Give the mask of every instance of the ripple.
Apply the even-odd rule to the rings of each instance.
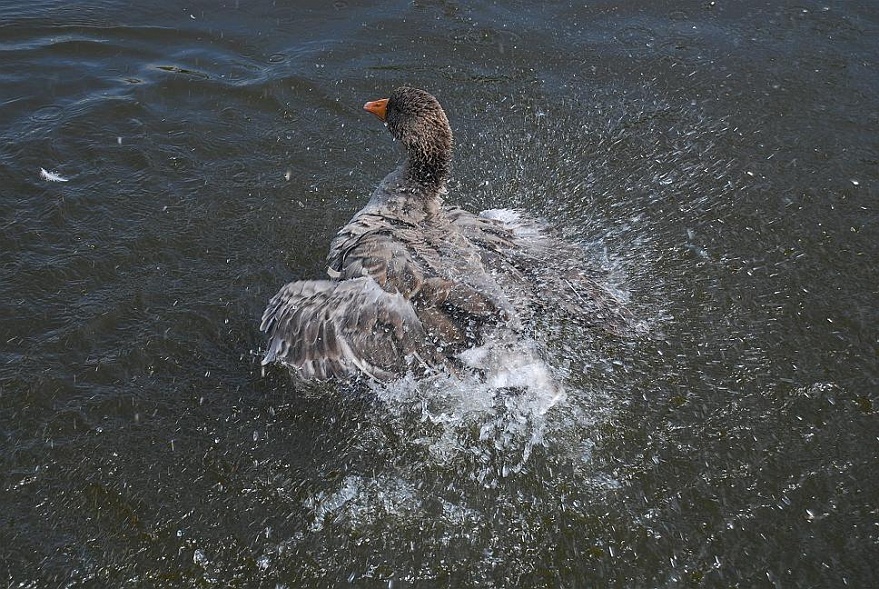
[[[169,65],[156,65],[155,68],[166,72],[195,77],[203,79],[208,79],[210,78],[206,73],[177,66]]]
[[[685,20],[681,20],[673,23],[669,26],[669,32],[674,35],[688,37],[694,37],[700,35],[700,30],[693,21]]]
[[[614,36],[617,41],[628,47],[632,47],[639,48],[648,46],[655,40],[656,36],[652,30],[646,27],[638,26],[630,26],[620,29]]]
[[[230,167],[230,174],[229,178],[232,184],[236,186],[245,186],[253,181],[253,174],[244,162],[234,162]]]
[[[497,30],[489,28],[478,28],[455,32],[450,36],[453,42],[469,45],[484,46],[497,46],[501,47],[510,46],[515,46],[521,42],[521,37],[517,34],[510,31],[501,30]]]
[[[40,108],[31,115],[31,120],[43,122],[59,120],[63,112],[63,108],[56,105],[51,105]]]
[[[680,55],[684,53],[691,53],[699,49],[699,45],[693,38],[685,36],[672,36],[660,42],[659,47],[665,55]],[[693,63],[705,60],[699,59],[692,55],[687,59],[694,60]]]

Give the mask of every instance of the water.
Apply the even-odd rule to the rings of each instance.
[[[0,579],[10,587],[79,586],[456,587],[869,586],[877,585],[877,285],[878,11],[872,3],[487,3],[193,3],[104,1],[8,3],[0,9],[0,176],[4,185],[0,215],[0,424],[4,442],[0,502]],[[402,383],[356,395],[330,385],[296,388],[282,371],[260,371],[259,315],[282,282],[321,275],[328,242],[401,155],[385,130],[359,107],[405,81],[432,90],[446,107],[457,138],[452,200],[473,209],[519,207],[550,219],[605,267],[651,335],[619,340],[569,326],[549,326],[554,368],[566,381],[566,398],[552,407],[538,394],[500,396],[480,383],[442,379]],[[69,180],[47,182],[40,168]]]

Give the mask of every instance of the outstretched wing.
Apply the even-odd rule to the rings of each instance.
[[[341,281],[300,281],[287,284],[271,299],[262,317],[261,330],[268,333],[269,341],[263,364],[278,362],[288,367],[304,379],[346,378],[361,372],[380,380],[405,373],[411,360],[418,357],[425,338],[424,329],[411,304],[401,294],[385,292],[370,276]]]
[[[448,215],[469,239],[480,246],[484,263],[511,289],[526,291],[532,304],[544,312],[561,314],[570,319],[619,335],[637,330],[638,326],[626,304],[610,285],[608,274],[601,266],[584,260],[584,250],[577,245],[556,237],[545,223],[525,216],[517,211],[504,209],[484,211],[477,216],[462,209],[451,209]]]

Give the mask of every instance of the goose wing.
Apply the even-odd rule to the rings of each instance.
[[[585,261],[582,247],[555,236],[551,227],[542,221],[530,218],[517,211],[505,209],[483,211],[478,216],[461,209],[452,209],[448,215],[467,237],[480,247],[485,265],[507,285],[507,290],[517,290],[526,293],[531,305],[543,313],[560,314],[566,318],[619,335],[630,333],[637,329],[636,323],[622,296],[611,287],[607,271],[596,264]]]
[[[271,299],[262,317],[261,330],[268,333],[269,341],[263,364],[278,362],[288,367],[304,379],[346,378],[361,372],[380,380],[404,373],[412,360],[418,358],[425,338],[424,329],[411,304],[400,293],[387,293],[369,276],[340,281],[300,281],[287,284]]]

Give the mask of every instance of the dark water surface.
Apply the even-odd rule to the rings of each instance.
[[[0,9],[0,436],[0,585],[12,587],[329,587],[869,587],[879,585],[879,424],[877,420],[879,121],[879,8],[875,2],[426,2],[67,2],[5,2]],[[401,155],[384,129],[360,107],[403,82],[425,87],[441,98],[457,136],[455,179],[448,199],[472,208],[519,207],[550,219],[609,268],[651,335],[622,341],[557,325],[552,362],[567,375],[567,399],[543,415],[524,399],[500,396],[473,382],[402,383],[353,397],[330,387],[297,388],[280,369],[261,374],[259,318],[268,298],[287,280],[320,276],[329,240]],[[69,180],[47,181],[40,168]]]

